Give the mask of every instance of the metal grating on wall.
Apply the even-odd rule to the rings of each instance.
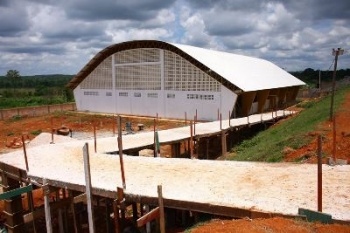
[[[161,90],[161,78],[160,55],[160,49],[133,49],[119,52],[115,54],[115,59],[116,65],[115,69],[116,79],[116,89],[123,90]]]
[[[116,53],[116,64],[136,63],[156,62],[160,62],[160,51],[159,49],[151,48],[146,48],[144,49],[135,49],[127,50]]]
[[[112,71],[111,67],[112,63],[112,58],[111,56],[107,58],[99,65],[99,66],[88,75],[86,79],[84,79],[81,83],[81,89],[112,89]]]
[[[204,91],[219,92],[221,87],[220,83],[193,65],[185,59],[174,53],[170,51],[165,51],[164,55],[165,83],[165,90],[188,91]]]

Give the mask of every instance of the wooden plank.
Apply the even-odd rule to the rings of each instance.
[[[306,216],[307,220],[313,222],[319,222],[327,224],[329,224],[333,223],[333,220],[331,215],[324,213],[310,210],[301,208],[299,208],[298,211],[299,214],[302,215]]]
[[[123,154],[122,131],[121,118],[121,117],[122,116],[118,116],[118,137],[117,139],[118,143],[119,157],[120,161],[121,173],[123,187],[125,190],[126,186],[125,175],[124,169]]]
[[[84,193],[82,194],[77,196],[73,198],[73,203],[76,204],[82,202],[84,202],[84,204],[87,200],[86,193]]]
[[[33,186],[32,185],[28,185],[28,186],[23,187],[11,190],[4,193],[0,194],[0,200],[9,199],[15,196],[18,196],[24,193],[25,193],[29,192],[33,190]]]
[[[160,229],[161,233],[165,233],[165,220],[164,207],[162,191],[162,186],[160,185],[157,186],[158,196],[159,209],[160,211],[159,213],[160,217],[159,215],[160,221]]]
[[[138,219],[137,222],[137,227],[141,227],[148,223],[149,222],[159,217],[160,213],[159,207],[157,207]]]
[[[84,148],[83,146],[84,165],[85,176],[86,190],[87,203],[88,213],[89,231],[90,233],[94,233],[95,231],[94,223],[93,218],[93,210],[92,199],[92,195],[91,188],[92,190],[91,179],[90,167],[89,154],[88,143],[85,143]]]
[[[44,193],[44,201],[45,215],[46,227],[47,233],[52,233],[51,213],[50,208],[50,196],[49,198],[50,192],[48,186],[46,184],[46,180],[44,177],[43,182],[43,188],[42,186]]]

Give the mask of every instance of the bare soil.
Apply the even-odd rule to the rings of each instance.
[[[322,145],[323,159],[323,163],[327,163],[328,157],[332,157],[334,149],[333,142],[333,122],[329,121],[326,121],[318,127],[318,130],[313,132],[309,132],[309,136],[311,136],[314,138],[311,143],[297,150],[290,151],[285,157],[284,161],[289,162],[293,162],[298,161],[306,163],[317,163],[318,135],[322,135]],[[347,160],[348,164],[350,164],[350,92],[346,97],[345,101],[338,112],[336,112],[335,117],[336,138],[335,157],[337,159]]]
[[[350,233],[350,225],[330,224],[310,223],[303,221],[299,220],[295,220],[280,218],[272,218],[268,219],[250,219],[228,220],[214,220],[202,226],[196,228],[191,231],[191,233],[206,233],[221,232],[240,233],[244,232],[255,233],[317,233]]]

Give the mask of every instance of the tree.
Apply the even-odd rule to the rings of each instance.
[[[15,90],[17,83],[21,78],[19,71],[15,70],[8,70],[6,76],[6,78],[8,78],[12,84],[13,87],[13,91],[15,94]]]

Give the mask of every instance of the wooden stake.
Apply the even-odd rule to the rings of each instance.
[[[74,203],[74,199],[72,191],[69,191],[69,195],[71,198],[70,208],[72,213],[73,219],[74,232],[77,233],[78,233],[77,222],[75,207]]]
[[[95,122],[93,126],[94,136],[94,150],[96,154],[97,152],[97,146],[96,131],[96,125]]]
[[[318,137],[318,196],[317,194],[318,200],[318,211],[321,212],[322,212],[322,138],[320,134]]]
[[[196,133],[196,116],[194,116],[193,129],[193,134],[195,137]]]
[[[83,146],[84,165],[85,177],[86,189],[85,191],[87,199],[88,217],[89,227],[89,231],[90,233],[94,233],[95,231],[94,222],[94,218],[92,200],[92,191],[91,178],[90,167],[89,154],[88,143],[85,143],[84,148]]]
[[[53,122],[53,118],[52,116],[50,120],[51,122],[51,144],[54,144],[54,131]]]
[[[21,140],[22,138],[22,143],[24,155],[25,162],[26,168],[27,174],[29,170],[27,155],[25,142],[24,137],[24,135],[22,135]]]
[[[113,202],[113,206],[114,220],[115,229],[115,233],[120,233],[121,231],[121,225],[119,213],[118,200],[114,200]]]
[[[114,136],[115,136],[116,130],[116,126],[115,117],[113,114],[112,121],[113,135]]]
[[[125,176],[123,160],[123,152],[122,137],[122,133],[121,118],[122,117],[118,116],[118,145],[119,155],[121,171],[122,180],[122,184],[124,189],[126,188]]]
[[[154,158],[158,157],[157,156],[157,150],[156,146],[157,148],[156,139],[156,119],[154,119],[154,128],[153,126],[154,134]]]
[[[229,119],[228,117],[229,123],[229,127],[231,127],[231,121],[230,123],[231,116],[231,112],[229,110]]]
[[[46,229],[47,233],[52,233],[51,213],[50,210],[50,196],[49,198],[50,193],[49,188],[48,186],[45,178],[43,178],[43,183],[44,199],[45,217],[46,225]]]
[[[161,233],[165,233],[165,223],[164,208],[162,192],[162,186],[160,185],[157,186],[158,194],[158,199],[160,214],[160,229]]]
[[[192,129],[193,125],[191,120],[190,123],[190,157],[193,158],[193,127]]]
[[[222,130],[222,116],[221,112],[219,116],[220,122],[220,130]]]
[[[336,118],[337,117],[333,116],[333,156],[332,154],[334,164],[336,164]]]

